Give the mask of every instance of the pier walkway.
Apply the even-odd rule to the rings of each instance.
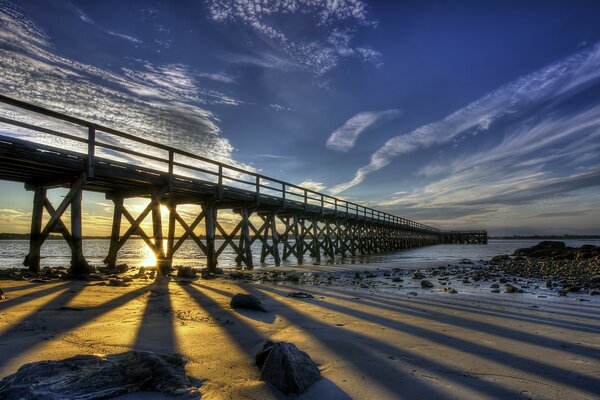
[[[487,231],[445,231],[247,170],[199,156],[190,152],[160,144],[104,126],[0,95],[0,101],[4,106],[0,114],[0,180],[23,182],[26,189],[34,192],[29,253],[23,263],[35,272],[40,270],[40,248],[51,232],[62,234],[72,251],[71,267],[73,274],[84,274],[90,271],[82,246],[82,191],[101,192],[114,203],[114,211],[110,247],[105,263],[114,267],[120,249],[131,236],[140,236],[156,255],[159,272],[165,274],[170,271],[174,255],[186,239],[193,239],[206,257],[209,271],[215,271],[219,255],[229,246],[237,255],[236,262],[253,269],[252,244],[258,240],[261,245],[261,263],[270,257],[276,265],[291,257],[301,264],[307,256],[320,262],[322,256],[331,258],[370,254],[443,243],[487,243]],[[126,198],[148,198],[148,206],[135,218],[123,203]],[[198,204],[201,210],[192,222],[186,221],[176,210],[182,204]],[[56,207],[47,199],[47,191],[53,188],[68,188],[68,193]],[[235,226],[227,226],[219,217],[221,210],[232,211],[240,218]],[[168,208],[166,248],[163,244],[163,226],[160,205]],[[145,232],[141,224],[150,215],[152,222],[152,232]],[[62,221],[66,209],[70,209],[70,228]],[[176,224],[183,228],[184,234],[176,238]],[[203,234],[196,234],[197,228],[204,226]],[[224,239],[217,248],[215,238]],[[122,231],[122,223],[128,223],[128,228]],[[44,224],[44,211],[49,215]]]

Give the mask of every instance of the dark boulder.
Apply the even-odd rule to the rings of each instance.
[[[432,288],[434,287],[433,283],[428,280],[422,280],[420,283],[422,288]]]
[[[196,279],[197,277],[195,271],[190,267],[179,267],[177,271],[177,276],[181,278],[192,279]]]
[[[299,350],[294,343],[266,341],[261,351],[256,354],[256,366],[261,369],[260,380],[269,382],[286,394],[295,393],[300,394],[307,390],[311,385],[321,378],[319,369],[307,353]]]
[[[2,289],[0,287],[0,300],[5,300],[6,298]]]
[[[92,400],[112,398],[126,393],[144,391],[157,392],[171,396],[189,394],[192,386],[185,374],[185,365],[187,361],[179,354],[160,354],[149,352],[131,351],[107,356],[87,355],[78,355],[64,360],[35,362],[23,365],[17,372],[4,378],[0,383],[0,399],[41,399],[45,400],[80,399]]]
[[[492,257],[491,261],[496,262],[497,262],[505,260],[509,260],[510,258],[510,256],[506,255],[499,255]]]
[[[256,296],[249,294],[244,294],[238,293],[231,298],[230,305],[233,308],[242,308],[256,310],[266,312],[266,311],[262,305],[261,301]]]

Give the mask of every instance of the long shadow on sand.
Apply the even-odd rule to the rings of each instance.
[[[284,315],[290,315],[289,319],[307,334],[326,346],[339,357],[352,363],[353,367],[363,375],[368,377],[391,393],[396,393],[400,387],[410,388],[411,393],[415,399],[417,395],[423,398],[440,399],[454,398],[449,394],[445,393],[399,370],[389,358],[387,354],[379,356],[365,349],[364,342],[360,339],[373,340],[365,336],[350,333],[353,339],[345,342],[338,339],[343,338],[348,338],[349,332],[338,329],[333,336],[325,338],[319,332],[330,328],[332,326],[301,314],[272,298],[272,295],[253,288],[248,285],[241,286],[250,293],[260,298],[266,294],[268,298],[267,306],[271,312],[276,312],[278,306],[285,309]],[[371,369],[365,362],[369,358],[379,365],[383,365],[387,368]],[[205,288],[221,294],[225,293],[232,297],[231,293],[205,286]],[[276,303],[277,307],[273,307],[272,301]],[[507,392],[513,396],[514,392]],[[393,351],[390,346],[388,350]],[[385,373],[380,372],[385,369]]]
[[[58,284],[49,286],[50,287],[37,289],[30,293],[16,297],[11,297],[15,294],[9,294],[7,299],[0,302],[0,310],[8,309],[9,308],[53,293],[54,293],[71,286],[69,282],[66,282]],[[50,284],[39,284],[39,286],[44,286]]]
[[[553,381],[561,385],[571,387],[577,390],[584,390],[596,395],[600,394],[600,379],[531,359],[496,348],[487,346],[413,325],[364,312],[357,309],[334,304],[320,299],[312,299],[311,301],[324,308],[368,321],[438,343],[495,362],[509,366],[515,369]],[[267,292],[284,297],[288,292],[271,287],[261,287],[261,291]],[[484,393],[498,395],[498,393],[485,391]],[[308,302],[304,298],[298,301]],[[413,353],[409,356],[414,358]]]
[[[410,303],[406,300],[403,305],[396,301],[386,300],[375,295],[363,296],[360,301],[344,296],[328,293],[328,296],[347,302],[367,305],[393,312],[401,312],[412,316],[426,318],[458,326],[464,326],[487,333],[506,337],[511,339],[546,347],[550,349],[566,349],[576,355],[587,356],[596,349],[567,341],[543,337],[523,331],[512,329],[502,325],[487,323],[478,317],[477,321],[442,312],[440,308],[443,301],[443,308],[449,310],[457,310],[471,313],[477,316],[486,315],[504,318],[508,321],[519,321],[575,330],[591,333],[600,333],[600,326],[596,326],[566,321],[557,322],[541,316],[537,315],[527,317],[513,314],[505,311],[491,311],[486,309],[463,306],[458,306],[444,302],[442,297],[431,300],[420,299],[416,297],[410,297]],[[427,308],[416,308],[415,303],[424,307],[435,307],[435,309]],[[307,292],[317,295],[316,291],[306,288]]]
[[[32,313],[0,335],[0,348],[2,352],[0,359],[0,368],[5,366],[8,362],[16,358],[21,354],[49,339],[73,330],[78,327],[100,316],[125,304],[148,290],[145,286],[112,299],[104,303],[77,311],[64,311],[60,325],[53,325],[46,315],[46,312],[53,312],[65,306],[83,290],[85,283],[75,281],[61,285],[68,288],[45,304],[38,311]],[[36,326],[40,328],[29,331],[23,328],[29,326]]]
[[[248,357],[253,359],[260,344],[264,343],[265,337],[258,330],[248,324],[235,313],[226,310],[208,295],[204,294],[198,286],[210,290],[219,295],[231,298],[233,294],[222,290],[212,288],[204,285],[194,284],[193,286],[189,285],[180,285],[197,303],[200,307],[208,312],[215,320],[232,319],[234,324],[242,327],[242,330],[236,329],[228,329],[229,324],[222,327],[234,341],[240,349],[246,353]],[[324,378],[315,384],[304,395],[309,398],[322,399],[334,398],[340,400],[352,399],[348,395],[330,380]],[[281,400],[290,398],[268,384],[268,388],[275,397]],[[321,394],[321,390],[327,392],[326,397]],[[256,373],[258,377],[258,368]]]
[[[153,283],[149,287],[149,296],[144,311],[133,347],[134,350],[139,350],[146,351],[158,349],[163,353],[178,353],[174,330],[173,313],[169,290],[169,279],[160,277]]]

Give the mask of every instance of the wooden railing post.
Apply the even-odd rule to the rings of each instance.
[[[307,189],[304,189],[304,208],[306,212],[308,209],[308,194]]]
[[[255,186],[256,200],[256,204],[257,206],[260,205],[260,176],[257,175],[255,181]]]
[[[174,174],[174,152],[171,148],[169,151],[168,172],[168,190],[171,191],[173,186]]]
[[[91,178],[95,176],[95,144],[96,130],[94,125],[90,125],[88,129],[88,141],[86,173],[87,177]]]
[[[282,183],[282,208],[285,209],[286,197],[286,187],[285,183]]]
[[[219,164],[218,169],[218,180],[217,195],[218,199],[222,199],[223,195],[223,168],[222,164]]]

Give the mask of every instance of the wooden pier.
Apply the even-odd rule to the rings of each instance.
[[[174,256],[185,240],[192,239],[206,256],[209,271],[215,271],[221,254],[229,246],[235,253],[237,263],[253,269],[252,245],[257,241],[261,244],[260,261],[264,262],[270,256],[276,266],[283,260],[291,259],[300,264],[308,257],[320,262],[321,257],[333,258],[364,255],[443,243],[487,243],[487,231],[443,232],[436,228],[213,160],[74,117],[0,95],[0,101],[9,111],[0,115],[0,179],[21,182],[34,193],[29,254],[23,263],[33,271],[39,271],[41,246],[51,233],[60,233],[72,250],[71,270],[74,276],[91,272],[82,249],[82,191],[101,192],[115,204],[109,252],[104,261],[111,267],[117,263],[119,251],[131,236],[140,236],[156,256],[159,273],[169,274]],[[200,211],[191,224],[186,222],[176,209],[183,204],[200,205]],[[149,202],[135,219],[123,201],[129,198],[145,198]],[[68,188],[68,193],[58,205],[51,204],[47,197],[47,189]],[[223,210],[233,211],[239,218],[239,222],[229,230],[219,218]],[[152,221],[152,232],[145,232],[141,225],[149,215]],[[61,219],[69,207],[71,216],[69,228]],[[160,205],[168,208],[168,221],[162,221]],[[162,225],[166,222],[168,228],[165,248]],[[201,224],[206,228],[203,235],[196,234],[195,229]],[[183,228],[184,234],[176,239],[176,226]],[[44,211],[48,214],[48,222],[43,226]],[[224,239],[217,247],[216,238]],[[121,231],[123,222],[129,227]]]

